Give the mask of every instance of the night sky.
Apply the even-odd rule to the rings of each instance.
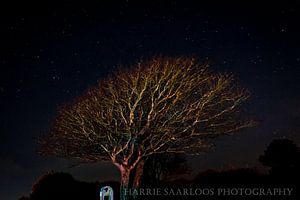
[[[216,142],[217,146],[215,150],[205,155],[189,159],[192,176],[208,168],[224,169],[231,166],[260,168],[258,157],[273,139],[283,137],[292,139],[299,145],[300,121],[300,8],[295,5],[282,2],[277,4],[245,3],[241,4],[216,2],[198,4],[190,2],[162,1],[151,1],[151,3],[134,3],[130,0],[113,4],[105,4],[100,1],[86,5],[62,1],[46,3],[4,5],[0,5],[0,112],[0,199],[10,200],[29,193],[33,182],[40,176],[51,170],[68,172],[80,180],[91,181],[111,179],[118,180],[118,171],[109,164],[97,164],[72,167],[73,162],[53,157],[42,157],[36,154],[36,138],[40,135],[46,133],[56,113],[57,107],[83,93],[88,87],[96,84],[98,79],[104,78],[121,64],[130,65],[142,57],[146,58],[156,55],[180,56],[185,55],[195,55],[203,61],[210,60],[215,71],[233,72],[244,87],[251,91],[252,96],[246,108],[248,115],[259,122],[259,126],[241,132],[237,135],[220,138]]]

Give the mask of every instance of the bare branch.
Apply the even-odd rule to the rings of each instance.
[[[41,147],[40,152],[44,154],[53,154],[65,157],[79,158],[86,161],[111,160],[118,168],[126,166],[132,168],[141,160],[153,154],[164,153],[177,153],[198,154],[211,146],[213,138],[235,132],[246,127],[254,126],[252,122],[243,121],[240,112],[240,106],[249,98],[249,93],[235,82],[232,75],[215,73],[209,70],[209,64],[200,64],[194,57],[181,57],[175,58],[157,57],[147,61],[143,61],[139,63],[130,70],[117,72],[114,76],[100,81],[98,86],[92,88],[72,103],[61,108],[49,134],[40,140]]]

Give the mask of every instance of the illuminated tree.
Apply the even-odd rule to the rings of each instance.
[[[211,146],[213,138],[234,132],[242,128],[251,126],[252,122],[241,120],[240,105],[248,98],[249,94],[246,90],[238,86],[231,75],[211,72],[208,64],[200,64],[194,57],[157,57],[146,61],[142,61],[129,69],[118,71],[115,75],[99,81],[98,86],[89,89],[86,93],[69,104],[61,108],[49,134],[40,139],[40,152],[47,155],[52,154],[68,158],[77,158],[87,161],[111,161],[119,170],[121,174],[121,186],[126,187],[137,187],[143,170],[143,165],[146,158],[153,154],[176,153],[199,154],[205,149]],[[133,181],[129,180],[130,175],[134,168],[136,172]]]

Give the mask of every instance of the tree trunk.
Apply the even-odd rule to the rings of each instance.
[[[145,161],[143,160],[141,160],[137,165],[135,171],[136,169],[134,178],[133,183],[133,188],[135,188],[135,189],[139,187],[140,186],[141,178],[143,174],[143,170]]]
[[[123,166],[121,165],[120,164],[119,168],[121,176],[120,194],[121,200],[128,200],[129,198],[128,191],[125,191],[130,189],[130,177],[131,169]]]
[[[122,186],[128,188],[129,186],[130,174],[131,170],[127,168],[123,167],[120,167],[121,179],[121,188]]]
[[[129,190],[133,190],[138,188],[140,184],[141,178],[143,173],[144,163],[146,161],[141,160],[135,165],[135,169],[133,166],[128,166],[116,163],[114,163],[118,168],[120,172],[121,176],[121,183],[120,187],[121,191],[120,190],[121,200],[123,200],[135,199],[135,196],[130,196],[129,194]]]

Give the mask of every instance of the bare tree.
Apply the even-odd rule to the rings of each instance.
[[[238,86],[231,75],[211,72],[208,64],[201,64],[193,57],[156,57],[147,61],[141,61],[131,68],[126,70],[119,71],[114,75],[98,82],[97,86],[89,89],[83,96],[79,97],[73,102],[62,107],[48,135],[40,138],[40,152],[47,155],[52,154],[68,158],[77,158],[87,161],[111,161],[119,170],[121,174],[121,185],[129,188],[129,176],[135,167],[137,172],[133,187],[137,187],[142,173],[145,159],[150,155],[164,153],[177,153],[198,154],[212,145],[210,140],[218,136],[234,132],[242,128],[251,126],[251,122],[241,120],[240,105],[248,98],[249,94],[246,90]]]

